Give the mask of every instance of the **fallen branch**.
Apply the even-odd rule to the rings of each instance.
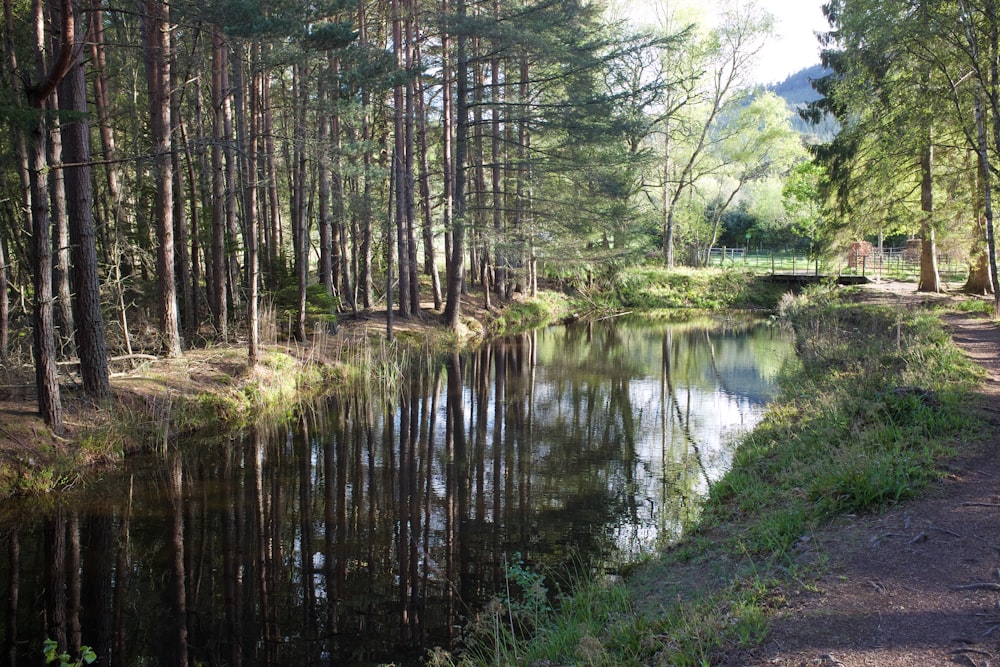
[[[875,537],[871,541],[871,546],[877,546],[878,543],[884,539],[897,537],[902,539],[909,536],[904,534],[889,533],[885,533]]]
[[[116,362],[116,361],[135,360],[135,359],[153,361],[158,361],[159,357],[154,355],[135,353],[134,354],[115,356],[109,358],[109,361]]]
[[[606,320],[624,316],[632,314],[632,311],[626,311],[624,312],[616,313],[599,318],[594,322],[600,322]]]
[[[109,361],[113,362],[131,360],[159,361],[159,357],[153,355],[137,353],[132,354],[109,357]],[[80,364],[80,359],[72,359],[57,362],[57,366],[75,366]]]
[[[962,538],[962,535],[950,530],[940,527],[930,524],[932,525],[928,525],[928,529],[935,530],[949,534],[957,538]]]
[[[955,585],[948,587],[952,590],[981,590],[1000,591],[1000,583],[980,582],[981,583],[976,583],[961,585]]]

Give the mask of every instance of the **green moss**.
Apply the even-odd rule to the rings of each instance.
[[[556,320],[567,317],[572,311],[570,302],[566,296],[560,293],[552,292],[540,292],[538,297],[516,301],[507,304],[493,316],[487,324],[487,332],[491,335],[507,335],[525,331],[542,326]]]

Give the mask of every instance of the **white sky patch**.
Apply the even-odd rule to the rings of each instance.
[[[764,46],[756,80],[762,83],[780,82],[792,73],[820,62],[819,52],[820,48],[815,33],[829,30],[829,25],[822,13],[821,7],[825,0],[759,0],[757,1],[775,17],[776,36]]]
[[[828,0],[756,0],[758,5],[772,14],[775,19],[775,34],[764,47],[759,57],[758,69],[752,80],[763,84],[780,82],[791,74],[820,62],[819,49],[816,33],[828,31],[829,27],[820,7]],[[612,14],[626,16],[639,27],[659,24],[657,8],[663,6],[664,0],[611,0]],[[705,16],[710,17],[717,13],[712,10],[719,4],[718,0],[711,0],[707,4],[695,3]],[[674,4],[681,5],[692,3],[683,1]],[[671,0],[666,0],[666,4],[671,4]]]

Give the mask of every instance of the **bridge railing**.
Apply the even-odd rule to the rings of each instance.
[[[904,248],[885,248],[880,252],[876,250],[870,253],[851,257],[846,253],[827,259],[810,258],[805,252],[788,250],[760,251],[748,251],[743,248],[720,248],[712,248],[709,259],[709,266],[724,266],[745,268],[760,273],[779,274],[854,275],[872,278],[914,281],[920,278],[920,255]],[[943,281],[950,282],[964,281],[968,273],[967,259],[948,253],[938,253],[938,267]]]

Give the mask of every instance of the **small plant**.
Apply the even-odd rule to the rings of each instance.
[[[56,663],[60,665],[67,665],[73,667],[80,667],[94,663],[98,657],[90,646],[81,646],[79,658],[75,662],[68,652],[60,652],[58,644],[55,640],[47,638],[43,643],[42,650],[46,664]]]
[[[521,596],[516,600],[510,593],[510,588],[508,584],[508,594],[505,603],[510,610],[512,614],[525,614],[535,619],[547,612],[551,611],[548,600],[548,589],[545,585],[545,576],[526,567],[520,553],[515,553],[511,563],[506,567],[508,583],[514,585],[520,590]]]

